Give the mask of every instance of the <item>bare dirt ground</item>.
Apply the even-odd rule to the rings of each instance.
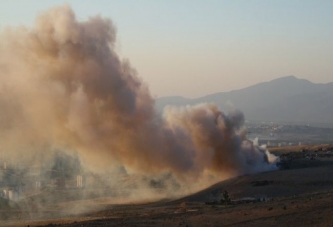
[[[10,220],[6,222],[0,222],[4,226],[136,226],[256,226],[333,226],[333,156],[330,151],[332,146],[327,145],[303,148],[299,146],[273,150],[280,155],[284,163],[282,170],[238,177],[222,182],[195,194],[177,200],[156,202],[147,204],[113,205],[104,204],[100,211],[87,213],[80,215],[65,216],[61,219],[54,220],[46,218],[37,220],[20,221]],[[230,205],[222,205],[218,203],[223,190],[228,190],[231,199],[235,201]]]

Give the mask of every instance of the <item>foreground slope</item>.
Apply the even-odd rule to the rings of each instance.
[[[333,145],[308,148],[297,147],[273,151],[280,155],[285,164],[282,170],[238,177],[216,184],[202,191],[186,197],[170,201],[161,201],[147,204],[105,205],[98,211],[73,216],[67,215],[57,219],[26,220],[21,222],[7,222],[6,225],[17,226],[51,226],[57,224],[64,226],[212,226],[297,226],[331,226],[333,222],[333,181],[332,177],[333,171],[333,156],[331,152]],[[221,194],[224,190],[228,191],[231,198],[234,202],[230,205],[224,205],[214,202],[220,199]],[[89,203],[79,202],[77,207],[88,206],[98,206],[98,202],[103,203],[105,199],[92,201]],[[254,201],[253,198],[264,198],[264,201]],[[52,211],[48,209],[45,213]]]

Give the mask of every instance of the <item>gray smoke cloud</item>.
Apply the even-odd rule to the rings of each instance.
[[[263,148],[246,139],[244,127],[244,115],[239,111],[234,111],[226,116],[216,105],[211,103],[177,108],[173,107],[166,107],[162,116],[154,110],[154,101],[146,84],[140,79],[128,61],[120,59],[115,50],[116,30],[111,20],[96,16],[84,21],[78,21],[69,5],[52,8],[38,16],[33,27],[5,28],[0,35],[0,139],[1,149],[7,158],[13,160],[20,160],[21,165],[31,166],[51,162],[46,160],[52,159],[55,150],[77,155],[80,160],[80,165],[92,172],[102,174],[109,173],[109,178],[123,177],[132,175],[137,176],[143,181],[150,179],[153,183],[167,188],[176,185],[181,194],[192,192],[220,180],[238,175],[276,169],[275,157]],[[152,195],[148,192],[146,198]]]

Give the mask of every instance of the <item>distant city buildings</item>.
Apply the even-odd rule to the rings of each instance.
[[[248,135],[249,139],[253,139],[258,138],[261,145],[267,145],[267,147],[297,146],[298,145],[309,145],[321,143],[329,143],[333,142],[333,128],[323,128],[306,125],[295,125],[281,124],[270,122],[264,123],[266,122],[255,123],[247,122],[246,126],[248,130]]]
[[[25,167],[20,167],[15,164],[8,165],[7,161],[0,160],[0,197],[6,199],[16,201],[23,197],[31,195],[45,188],[62,189],[78,189],[84,187],[84,177],[81,173],[81,167],[75,159],[71,160],[71,157],[66,157],[64,158],[56,158],[55,162],[51,168],[44,165],[28,165]]]

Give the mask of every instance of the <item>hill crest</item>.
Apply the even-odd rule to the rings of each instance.
[[[333,83],[321,84],[313,83],[305,79],[299,79],[294,76],[286,76],[269,81],[260,83],[244,88],[227,92],[219,92],[194,99],[190,99],[179,96],[163,97],[156,100],[156,107],[158,111],[162,111],[165,106],[170,105],[176,106],[193,105],[205,102],[215,102],[223,111],[227,111],[232,106],[243,111],[247,120],[252,121],[268,121],[281,122],[304,123],[312,123],[333,124]]]

